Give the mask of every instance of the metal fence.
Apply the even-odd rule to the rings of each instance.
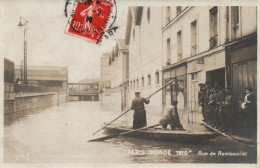
[[[31,85],[25,84],[16,84],[15,83],[14,88],[15,93],[19,92],[30,93],[37,93],[52,92],[67,92],[67,90],[62,88],[54,87],[38,86]]]

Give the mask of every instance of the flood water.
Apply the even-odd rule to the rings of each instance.
[[[220,136],[216,138],[208,140],[199,144],[190,144],[169,142],[165,142],[127,137],[119,137],[103,142],[86,142],[90,139],[106,135],[102,132],[99,132],[96,137],[91,134],[99,129],[102,124],[111,120],[119,115],[113,109],[108,107],[104,108],[100,107],[99,102],[92,102],[83,101],[79,102],[69,102],[53,107],[25,113],[23,117],[15,116],[5,116],[4,137],[4,162],[7,163],[192,163],[248,163],[252,163],[256,162],[256,145],[247,145],[243,143]],[[245,156],[218,156],[218,151],[225,152],[242,152]],[[210,155],[211,152],[216,153],[216,155]],[[131,112],[128,116],[132,116]]]

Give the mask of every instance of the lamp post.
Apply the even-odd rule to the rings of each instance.
[[[21,61],[21,67],[20,72],[21,70],[21,81],[23,81],[23,74],[24,70],[23,72],[23,66],[22,66],[24,63],[23,62],[25,61]]]
[[[24,84],[27,84],[27,33],[28,27],[27,29],[27,24],[29,21],[24,18],[20,17],[20,20],[18,25],[17,25],[19,28],[20,30],[23,26],[24,30]],[[23,22],[22,20],[23,18]]]

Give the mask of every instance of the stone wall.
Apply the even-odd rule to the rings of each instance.
[[[14,100],[5,100],[4,103],[4,114],[18,114],[28,110],[38,109],[46,107],[50,107],[56,105],[58,105],[67,101],[67,94],[65,93],[58,93],[60,94],[53,92],[55,93],[44,93],[24,94],[16,95]]]

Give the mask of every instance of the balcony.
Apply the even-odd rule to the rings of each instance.
[[[197,54],[197,45],[193,45],[191,48],[191,56],[193,56]]]
[[[217,46],[217,39],[218,35],[214,35],[214,36],[210,38],[209,43],[210,41],[210,49],[211,49]]]
[[[169,59],[168,57],[166,64],[166,65],[170,65],[171,63],[170,57]]]
[[[182,53],[178,53],[177,56],[177,62],[181,61],[182,59]]]
[[[166,17],[167,23],[167,24],[170,23],[171,19],[170,20],[170,16],[168,16]]]

